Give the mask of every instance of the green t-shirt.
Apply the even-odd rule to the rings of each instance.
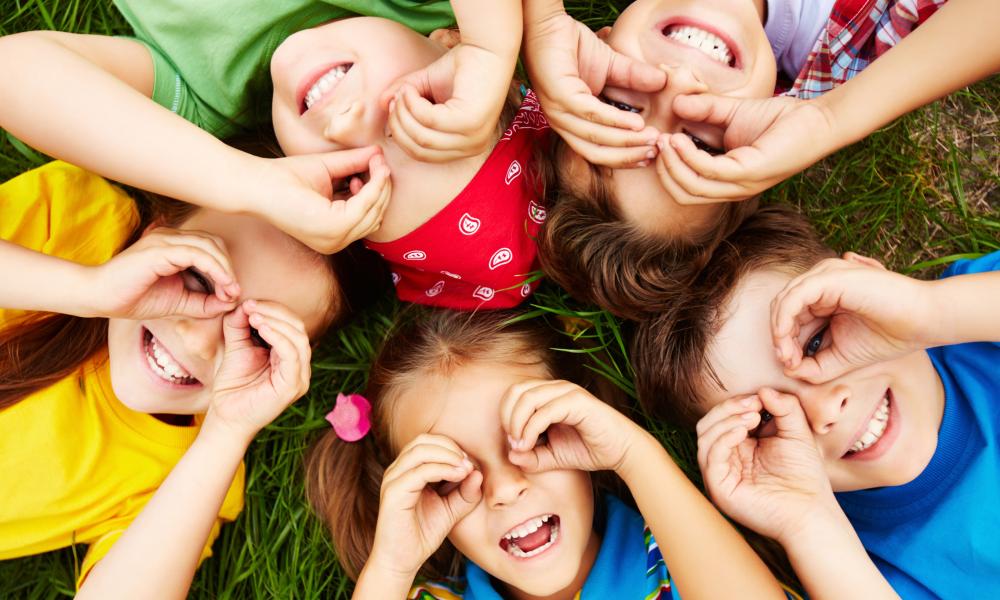
[[[256,99],[269,105],[271,89],[269,73],[270,59],[277,46],[291,34],[336,19],[359,15],[384,17],[401,23],[424,34],[438,28],[454,26],[454,17],[449,0],[113,0],[134,30],[136,39],[148,47],[153,58],[155,70],[153,100],[218,137],[225,137],[252,125],[259,112],[252,109],[250,96],[256,93],[267,97]]]

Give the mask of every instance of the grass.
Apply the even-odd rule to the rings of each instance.
[[[792,203],[808,215],[834,248],[855,250],[884,260],[890,267],[920,277],[934,277],[947,261],[1000,249],[1000,124],[996,107],[1000,106],[1000,78],[994,77],[911,114],[768,192],[766,201]],[[312,390],[259,436],[248,451],[247,507],[236,522],[227,526],[214,547],[215,555],[200,568],[189,596],[198,598],[347,598],[351,589],[338,567],[326,534],[307,511],[302,492],[301,455],[317,432],[327,426],[323,418],[337,391],[361,389],[369,360],[398,307],[388,298],[352,326],[330,337],[316,354]],[[605,351],[600,361],[596,352],[581,352],[581,358],[630,393],[632,380],[620,323],[606,314],[574,302],[552,285],[545,285],[533,300],[531,315],[568,318],[581,327],[572,334]],[[0,34],[44,28],[87,33],[129,34],[129,28],[107,0],[7,0],[4,16],[0,17]],[[73,596],[75,566],[85,551],[83,546],[42,555],[0,562],[0,598],[40,599]],[[48,160],[0,131],[0,180],[4,180]],[[572,13],[593,27],[611,23],[625,2],[567,1]],[[646,423],[690,472],[692,444],[689,436],[656,423]]]

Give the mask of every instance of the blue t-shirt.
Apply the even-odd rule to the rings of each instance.
[[[936,450],[928,466],[916,479],[904,485],[836,494],[838,499],[876,565],[902,598],[1000,598],[1000,343],[971,343],[929,349],[928,353],[945,389],[945,407]],[[942,277],[1000,270],[1000,251],[981,258],[956,262]]]

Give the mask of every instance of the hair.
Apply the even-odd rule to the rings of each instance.
[[[551,377],[572,381],[587,388],[615,404],[620,398],[609,389],[601,388],[603,380],[584,367],[576,354],[555,350],[561,334],[539,318],[517,320],[522,313],[507,311],[494,311],[474,313],[411,307],[383,344],[370,370],[365,396],[372,405],[372,431],[359,442],[348,443],[340,440],[332,429],[326,430],[309,451],[306,460],[306,493],[313,510],[329,528],[338,558],[348,576],[356,580],[371,551],[378,515],[382,475],[397,454],[391,438],[394,411],[400,395],[419,378],[428,375],[447,376],[462,367],[480,361],[495,361],[512,364],[543,365]],[[447,540],[423,567],[420,575],[433,579],[457,576],[461,567],[460,555]],[[601,487],[621,492],[614,482],[600,480]]]
[[[726,203],[713,227],[693,235],[656,235],[643,231],[624,219],[608,182],[611,170],[588,163],[589,173],[582,194],[575,186],[559,181],[548,195],[546,224],[539,239],[539,255],[543,271],[576,299],[594,304],[622,318],[640,320],[662,311],[672,302],[672,298],[692,280],[714,250],[757,206],[756,198],[742,202]],[[558,164],[567,150],[566,144],[557,138],[553,154]]]
[[[707,382],[722,387],[720,379],[709,364],[708,353],[714,338],[727,316],[724,311],[741,281],[750,273],[771,268],[794,274],[803,273],[820,261],[836,254],[822,240],[806,219],[789,206],[773,205],[758,209],[746,222],[720,244],[700,273],[665,312],[638,324],[631,345],[631,356],[636,376],[636,389],[640,402],[648,413],[692,431],[702,413],[700,404]]]
[[[52,313],[30,313],[0,329],[0,410],[9,407],[33,393],[49,386],[68,376],[107,345],[108,320],[104,318],[88,318]],[[335,282],[338,292],[332,303],[324,331],[344,325],[359,311],[372,304],[388,286],[388,274],[383,262],[358,241],[338,253],[323,258]],[[135,243],[146,228],[152,224],[174,227],[181,225],[197,210],[195,206],[153,194],[134,190],[141,200],[136,203],[140,214],[139,222],[115,254]],[[271,153],[256,137],[237,141],[236,146],[253,153],[263,152],[263,156]]]

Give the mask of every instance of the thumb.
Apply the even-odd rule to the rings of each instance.
[[[786,375],[815,384],[827,382],[846,373],[857,365],[853,365],[847,360],[842,357],[835,344],[829,347],[822,349],[812,357],[803,357],[799,365],[793,368],[786,369]]]
[[[445,501],[448,506],[452,521],[452,526],[462,520],[478,505],[482,498],[482,491],[483,475],[478,469],[474,469],[469,474],[460,484],[460,485],[445,497]]]
[[[354,174],[367,172],[369,160],[374,156],[381,153],[381,149],[374,145],[360,148],[321,153],[315,155],[322,163],[331,179],[340,179]]]
[[[524,471],[530,473],[534,473],[558,469],[561,468],[557,460],[550,447],[546,445],[539,445],[529,450],[509,450],[508,457],[511,463],[519,467]]]
[[[640,92],[656,92],[661,90],[665,87],[667,80],[667,75],[663,70],[645,62],[635,60],[617,52],[612,52],[606,84],[618,87],[626,88]]]
[[[185,290],[179,301],[174,314],[197,319],[211,318],[233,310],[236,305],[234,301],[224,301],[220,299],[214,294],[204,294]]]
[[[690,95],[683,94],[675,97],[672,106],[675,114],[682,119],[690,121],[699,122],[728,127],[731,123],[737,109],[742,101],[741,99],[707,93]]]
[[[249,318],[243,306],[242,304],[223,318],[223,334],[225,349],[230,350],[246,345],[252,345],[249,321]]]
[[[781,393],[769,388],[763,388],[757,393],[765,410],[773,416],[777,430],[777,435],[784,438],[804,440],[811,440],[811,432],[808,422],[797,397],[789,394]]]

